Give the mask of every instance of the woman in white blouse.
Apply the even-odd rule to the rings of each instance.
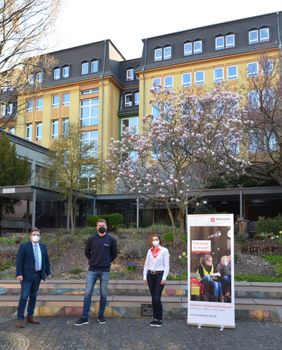
[[[162,306],[161,297],[162,293],[169,271],[169,254],[168,249],[162,246],[162,242],[160,236],[157,234],[152,234],[150,242],[151,248],[148,250],[144,266],[143,273],[143,277],[144,283],[148,285],[152,299],[153,315],[153,320],[150,324],[150,326],[161,327],[162,325]]]

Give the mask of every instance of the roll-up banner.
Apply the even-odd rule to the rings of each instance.
[[[188,316],[187,323],[193,325],[219,327],[222,329],[226,327],[231,328],[235,328],[234,271],[234,221],[233,214],[203,214],[201,215],[187,215],[187,223],[188,237],[187,241],[188,263]]]

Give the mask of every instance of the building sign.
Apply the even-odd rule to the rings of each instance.
[[[15,188],[3,188],[2,191],[3,194],[6,194],[15,193]]]
[[[202,215],[188,215],[187,220],[188,240],[187,238],[188,264],[188,315],[187,324],[206,326],[217,326],[221,328],[227,327],[234,328],[235,324],[234,275],[234,223],[233,214],[206,214]]]

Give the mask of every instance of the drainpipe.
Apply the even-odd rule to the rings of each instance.
[[[100,136],[101,134],[100,145],[100,150],[101,148],[100,154],[101,160],[100,158],[101,166],[102,168],[103,160],[103,153],[104,139],[103,135],[104,131],[104,81],[104,77],[106,62],[107,44],[107,40],[105,40],[104,43],[104,51],[103,64],[103,68],[101,74],[101,84],[102,88],[101,95],[101,131]],[[103,180],[101,183],[101,192],[103,192]]]
[[[278,44],[280,49],[282,49],[281,37],[280,30],[280,23],[279,19],[280,21],[279,15],[280,17],[280,12],[277,12],[277,24],[278,40]]]
[[[145,105],[146,107],[145,100],[145,95],[146,97],[145,92],[146,92],[145,87],[145,68],[147,56],[147,39],[144,39],[144,63],[142,69],[143,85],[143,114],[145,114]]]

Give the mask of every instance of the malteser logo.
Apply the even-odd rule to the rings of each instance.
[[[210,219],[212,223],[216,222],[229,221],[230,221],[230,218],[228,217],[220,217],[214,218],[216,217],[211,217]]]
[[[211,217],[211,222],[215,222],[215,218],[213,217]]]

